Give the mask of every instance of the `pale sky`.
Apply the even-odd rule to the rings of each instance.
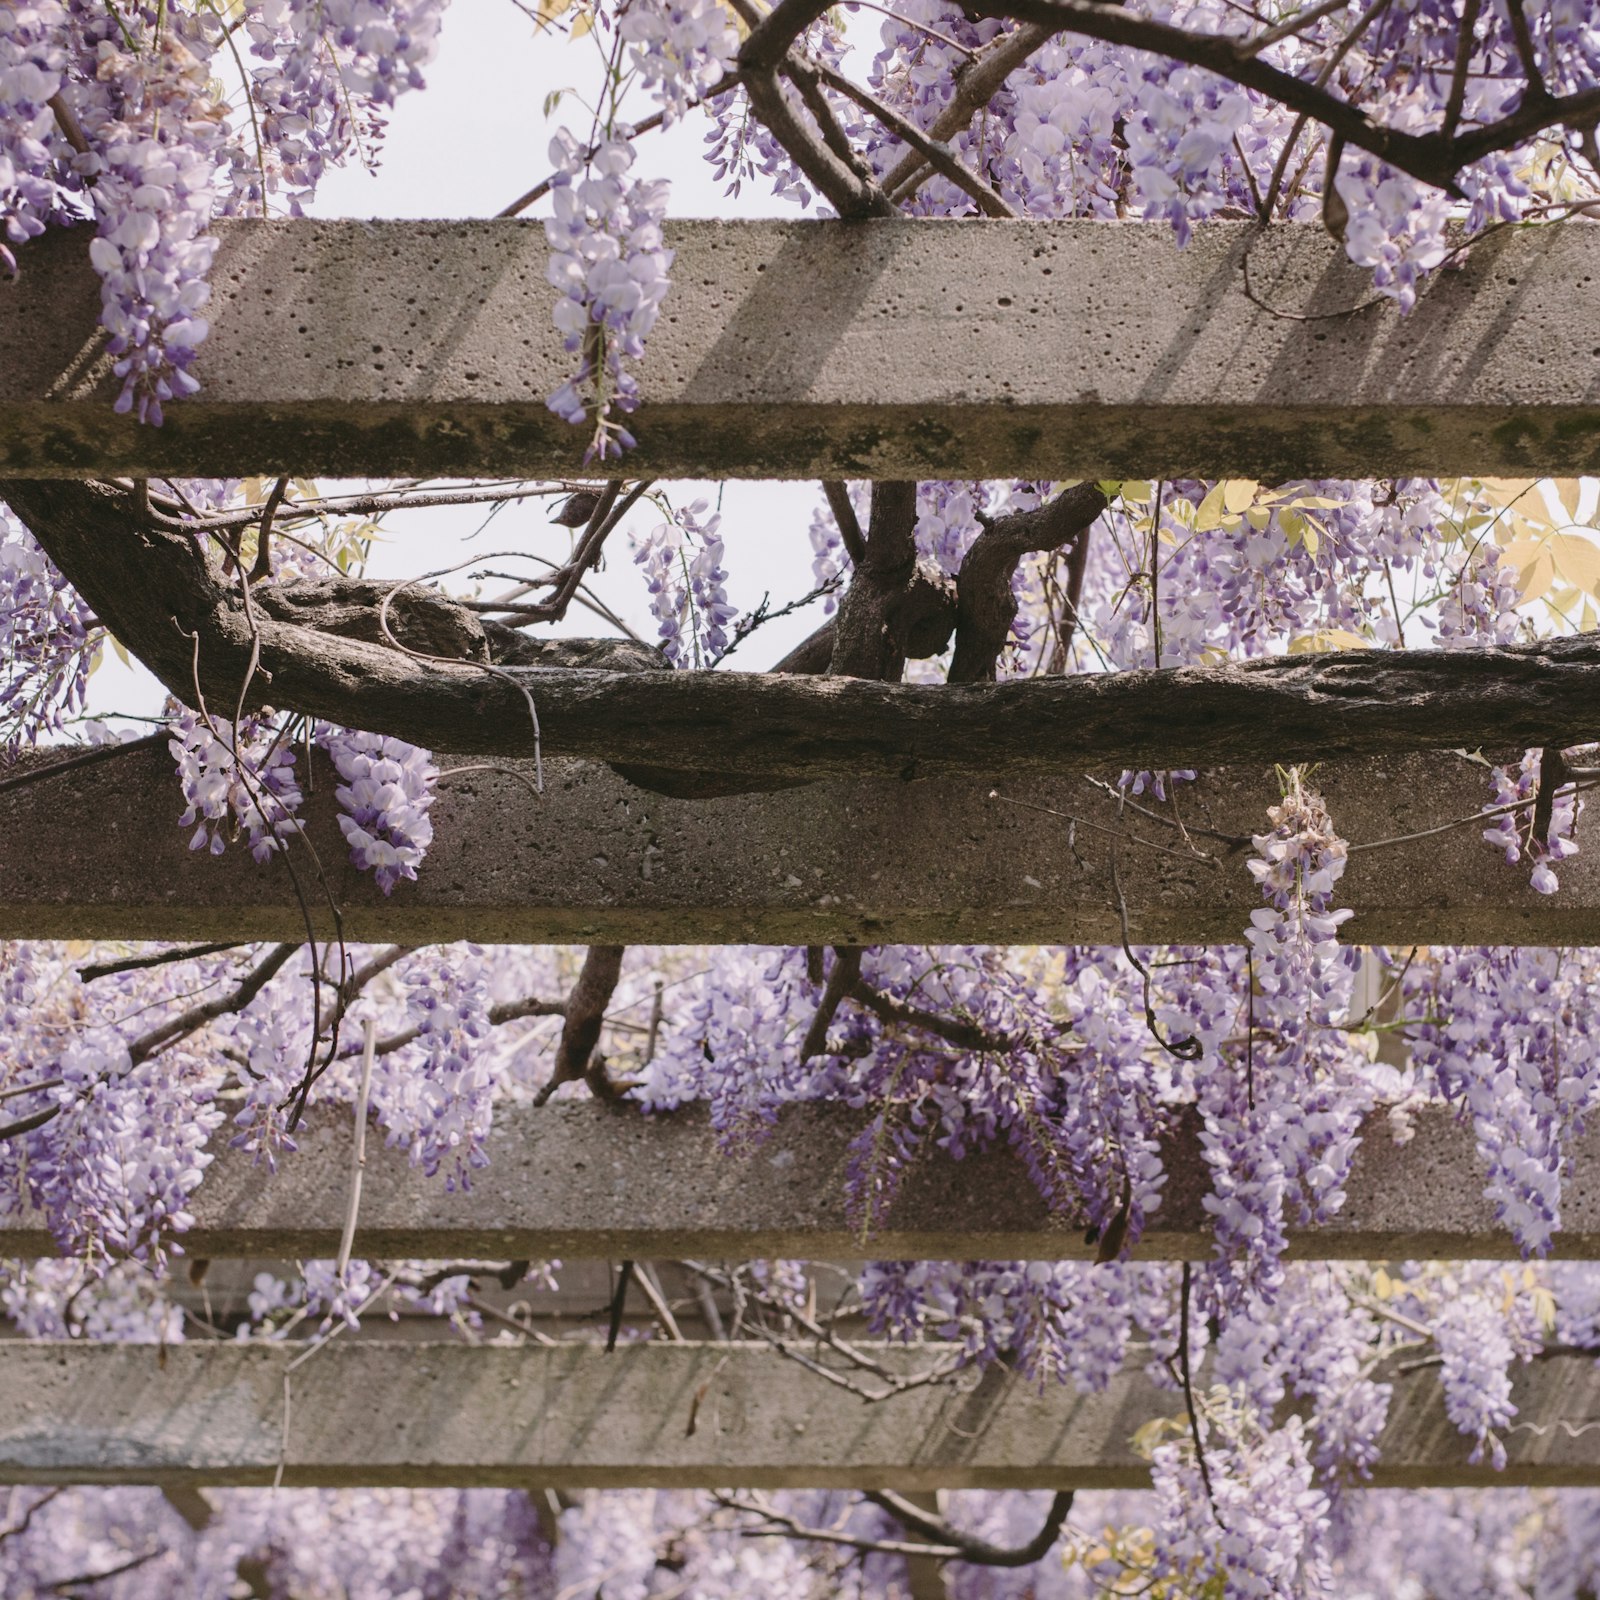
[[[550,138],[564,121],[582,136],[591,116],[569,91],[547,121],[543,108],[547,94],[596,82],[600,60],[593,39],[574,41],[540,31],[512,0],[455,0],[445,16],[438,56],[427,70],[428,88],[399,98],[376,173],[354,165],[325,177],[312,213],[320,216],[456,218],[492,216],[548,174]],[[769,590],[776,606],[812,587],[807,526],[820,494],[815,484],[729,483],[721,495],[731,599],[743,609],[753,608]],[[747,185],[736,206],[722,194],[701,154],[709,119],[693,111],[672,129],[640,137],[638,175],[672,179],[671,216],[800,215],[798,207],[773,201],[756,186]],[[370,570],[376,576],[408,576],[442,567],[473,552],[467,540],[484,520],[483,508],[433,510],[387,519],[390,543],[376,552]],[[642,505],[610,542],[607,566],[592,585],[647,640],[657,636],[625,535],[629,527],[644,533],[660,516]],[[533,503],[503,510],[476,544],[484,550],[526,548],[560,561],[568,550],[566,531],[551,527]],[[126,669],[108,650],[92,685],[91,710],[151,715],[160,707],[163,692],[142,669]],[[768,666],[822,622],[820,605],[762,628],[731,662],[749,671]],[[576,607],[559,632],[579,635],[614,631]],[[718,496],[718,485],[671,485],[675,501]],[[641,121],[655,107],[641,94],[635,113]]]
[[[601,59],[594,37],[575,41],[539,30],[512,0],[456,0],[445,15],[438,56],[427,70],[428,88],[399,99],[377,174],[351,166],[324,180],[314,212],[326,216],[447,218],[492,216],[548,174],[550,138],[563,123],[583,138],[591,118],[576,94],[597,81]],[[811,588],[808,523],[820,496],[815,484],[728,484],[721,494],[731,598],[743,608],[753,607],[768,590],[778,604]],[[801,215],[798,206],[774,201],[756,185],[747,185],[738,202],[726,200],[702,154],[710,119],[694,111],[672,128],[640,137],[636,173],[672,180],[671,216]],[[396,543],[373,564],[375,575],[400,575],[438,568],[440,549],[479,526],[481,511],[456,514],[434,512],[390,520]],[[607,601],[647,639],[655,636],[621,529],[611,542],[609,569],[597,582]],[[763,628],[735,658],[746,670],[767,666],[821,622],[820,606]],[[533,507],[501,513],[492,527],[493,548],[506,548],[513,531],[545,554],[556,554],[552,531]],[[716,497],[717,485],[673,488],[674,498]],[[659,518],[646,507],[627,525],[646,529]],[[633,108],[639,121],[654,111],[653,103],[640,93]],[[542,111],[548,94],[568,90],[548,120]],[[596,632],[598,623],[575,618],[565,632]]]

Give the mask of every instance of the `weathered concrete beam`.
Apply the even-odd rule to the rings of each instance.
[[[499,1111],[488,1146],[490,1161],[467,1191],[446,1192],[442,1179],[426,1179],[397,1152],[369,1141],[355,1252],[373,1258],[550,1259],[1091,1259],[1082,1231],[1050,1216],[1016,1156],[1004,1147],[955,1161],[936,1152],[910,1170],[882,1228],[864,1240],[845,1215],[846,1149],[861,1117],[843,1107],[790,1106],[765,1144],[731,1153],[720,1148],[701,1109],[648,1118],[630,1108],[581,1103]],[[1328,1225],[1291,1235],[1291,1254],[1303,1259],[1517,1259],[1519,1251],[1495,1219],[1470,1130],[1442,1110],[1418,1116],[1414,1138],[1398,1146],[1384,1116],[1372,1119],[1356,1157],[1343,1210]],[[352,1121],[346,1111],[310,1119],[275,1175],[228,1147],[225,1129],[191,1207],[195,1226],[182,1240],[189,1254],[209,1259],[327,1259],[337,1252],[348,1186]],[[1203,1201],[1212,1189],[1192,1125],[1168,1143],[1163,1200],[1135,1253],[1139,1259],[1207,1259],[1213,1254],[1214,1231]],[[1578,1141],[1553,1253],[1570,1259],[1600,1259],[1600,1129]],[[0,1226],[0,1257],[36,1257],[58,1251],[41,1220],[13,1217]]]
[[[1579,225],[1503,233],[1473,247],[1462,270],[1430,278],[1409,318],[1385,302],[1331,317],[1370,298],[1370,282],[1318,228],[1204,224],[1181,253],[1162,224],[913,221],[681,223],[669,227],[675,284],[640,370],[639,448],[611,470],[671,477],[1309,477],[1417,473],[1572,474],[1600,469],[1600,233]],[[161,430],[116,417],[96,323],[100,293],[81,234],[52,235],[20,251],[20,279],[0,285],[0,474],[536,475],[579,471],[586,435],[553,417],[544,400],[572,370],[552,325],[544,233],[538,222],[383,223],[302,221],[224,225],[197,399],[171,407]]]
[[[932,1384],[869,1402],[762,1345],[646,1343],[607,1354],[594,1345],[483,1347],[334,1341],[289,1372],[304,1346],[195,1343],[157,1347],[15,1342],[0,1347],[0,1483],[262,1485],[281,1473],[286,1485],[605,1487],[1112,1488],[1143,1486],[1149,1470],[1130,1442],[1142,1423],[1183,1413],[1181,1398],[1136,1374],[1094,1396],[993,1371],[955,1387]],[[1600,1406],[1600,1368],[1588,1357],[1563,1355],[1516,1369],[1506,1471],[1468,1464],[1469,1444],[1448,1421],[1434,1371],[1399,1376],[1374,1486],[1600,1486],[1600,1460],[1589,1437],[1561,1425]],[[874,1359],[902,1376],[929,1370],[940,1350],[876,1346]]]
[[[600,765],[549,762],[543,801],[506,773],[474,772],[442,783],[434,810],[435,842],[418,880],[386,897],[351,867],[334,819],[333,778],[319,756],[308,829],[352,941],[879,943],[883,942],[1116,943],[1121,932],[1109,861],[1113,845],[1135,942],[1239,942],[1260,896],[1245,866],[1248,834],[1262,830],[1279,781],[1263,768],[1220,768],[1179,789],[1177,806],[1125,811],[1085,777],[1006,781],[995,801],[987,784],[953,780],[831,782],[775,793],[683,802],[642,791]],[[190,851],[169,757],[148,749],[10,789],[27,765],[0,776],[0,938],[301,939],[305,922],[284,862],[258,867],[237,847],[220,859]],[[1591,806],[1579,824],[1580,854],[1562,865],[1560,893],[1542,897],[1478,837],[1488,788],[1484,768],[1449,753],[1324,762],[1315,775],[1338,824],[1357,846],[1422,834],[1385,848],[1354,850],[1338,899],[1358,912],[1344,933],[1354,943],[1600,944],[1600,811]],[[333,925],[303,851],[298,866],[321,934]]]

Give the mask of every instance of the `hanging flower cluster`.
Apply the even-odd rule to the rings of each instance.
[[[661,225],[668,195],[665,181],[628,179],[635,157],[631,144],[619,139],[607,140],[589,155],[564,129],[551,144],[553,214],[545,226],[551,249],[547,273],[560,294],[554,316],[566,350],[580,358],[574,375],[548,398],[550,409],[570,423],[592,423],[594,431],[585,459],[606,460],[633,446],[634,439],[620,419],[636,407],[640,393],[632,364],[642,357],[645,339],[655,324],[666,292],[673,252],[663,244]]]

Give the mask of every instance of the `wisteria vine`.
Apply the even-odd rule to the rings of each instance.
[[[556,1265],[315,1262],[260,1276],[216,1322],[172,1289],[195,1194],[218,1153],[268,1166],[293,1161],[301,1114],[338,1115],[363,1096],[378,1134],[430,1178],[480,1182],[497,1111],[597,1091],[657,1115],[704,1106],[728,1146],[757,1146],[796,1102],[838,1103],[855,1115],[847,1205],[867,1253],[916,1165],[1009,1148],[1046,1205],[1096,1261],[870,1262],[847,1287],[855,1331],[1093,1391],[1138,1371],[1171,1396],[1171,1413],[1141,1437],[1151,1491],[1081,1498],[1045,1561],[1024,1576],[952,1561],[953,1596],[1499,1594],[1564,1598],[1594,1591],[1600,1498],[1580,1492],[1396,1496],[1358,1489],[1378,1467],[1396,1372],[1418,1361],[1435,1369],[1465,1460],[1504,1464],[1520,1367],[1600,1339],[1600,1270],[1553,1260],[1577,1144],[1599,1098],[1591,949],[1358,949],[1339,891],[1352,850],[1308,769],[1286,769],[1275,807],[1219,868],[1253,876],[1262,900],[1231,945],[1203,948],[638,948],[619,958],[586,1047],[575,1015],[593,951],[251,944],[187,951],[0,944],[0,1202],[50,1226],[60,1259],[5,1266],[0,1306],[19,1335],[168,1345],[187,1338],[318,1339],[404,1311],[469,1342],[538,1333],[523,1313],[558,1281]],[[1577,0],[1424,0],[1248,10],[1216,0],[1062,9],[1055,26],[937,0],[778,19],[744,0],[628,0],[537,10],[541,25],[593,37],[604,69],[589,124],[555,131],[545,221],[554,322],[572,366],[549,407],[588,434],[591,461],[624,458],[671,285],[667,182],[638,172],[647,130],[703,113],[707,159],[730,190],[841,214],[1146,220],[1185,242],[1212,218],[1287,220],[1325,229],[1403,313],[1486,231],[1585,213],[1600,198],[1600,26]],[[387,118],[438,49],[444,0],[0,0],[0,267],[22,273],[44,229],[82,226],[123,409],[151,426],[202,384],[215,219],[301,211],[330,167],[377,156]],[[1410,479],[1381,482],[1128,481],[1101,485],[1107,508],[1077,544],[1020,561],[998,677],[1161,668],[1332,649],[1479,649],[1594,625],[1600,590],[1589,488]],[[912,1587],[892,1512],[844,1495],[221,1493],[201,1530],[145,1490],[14,1491],[0,1520],[0,1577],[13,1593],[445,1595],[899,1594]],[[198,704],[162,716],[177,774],[171,818],[195,850],[300,871],[308,790],[328,775],[350,864],[400,904],[427,860],[438,771],[427,750],[295,714]],[[1429,1104],[1469,1127],[1495,1213],[1523,1263],[1295,1263],[1289,1234],[1335,1218],[1360,1142],[1406,1136]],[[106,629],[27,533],[0,517],[0,749],[61,740],[89,711]],[[736,603],[735,533],[705,501],[656,488],[650,530],[634,530],[636,599],[660,667],[708,670],[768,617]],[[1580,844],[1590,755],[1551,748],[1461,753],[1481,782],[1482,816],[1460,819],[1465,847],[1504,858],[1506,892],[1553,895]],[[260,551],[250,582],[293,583],[316,559],[350,565],[325,517],[269,532],[284,492],[174,484],[164,514],[207,512],[232,576]],[[932,588],[951,584],[994,520],[1048,504],[1059,484],[932,481],[917,486],[913,562]],[[1198,1130],[1215,1251],[1186,1269],[1141,1254],[1181,1131]],[[797,1263],[754,1263],[698,1280],[776,1339],[809,1329],[818,1273]],[[810,520],[814,603],[861,569],[869,497],[835,484]],[[1025,1545],[1044,1511],[1031,1496],[969,1493],[941,1509],[957,1535]],[[1191,771],[1105,774],[1107,793],[1156,811],[1182,845]],[[566,523],[604,540],[612,501],[565,483]],[[1231,39],[1234,66],[1204,65],[1192,40]],[[526,1304],[482,1292],[500,1273]],[[937,682],[940,649],[909,670]]]

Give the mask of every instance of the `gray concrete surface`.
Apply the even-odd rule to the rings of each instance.
[[[596,1346],[388,1345],[337,1339],[290,1371],[303,1346],[12,1344],[0,1362],[0,1483],[270,1484],[281,1462],[285,1485],[806,1487],[985,1488],[1138,1487],[1148,1474],[1130,1439],[1143,1422],[1182,1415],[1181,1397],[1130,1374],[1095,1396],[993,1372],[869,1402],[762,1345],[648,1344],[622,1347],[609,1356]],[[1595,1414],[1600,1374],[1592,1358],[1566,1356],[1517,1368],[1506,1472],[1468,1464],[1469,1444],[1449,1423],[1433,1370],[1401,1375],[1373,1484],[1382,1487],[1490,1485],[1600,1486],[1600,1457],[1592,1435],[1560,1424]],[[874,1348],[882,1366],[905,1376],[928,1370],[939,1348]]]
[[[632,1108],[576,1103],[501,1109],[488,1146],[490,1162],[466,1191],[446,1192],[443,1178],[427,1179],[374,1135],[369,1141],[355,1253],[377,1258],[470,1259],[936,1259],[1093,1258],[1082,1232],[1049,1215],[1017,1157],[1004,1147],[956,1161],[936,1151],[910,1170],[883,1226],[865,1241],[844,1214],[846,1147],[863,1119],[847,1108],[811,1105],[786,1108],[768,1142],[731,1153],[719,1147],[702,1107],[650,1118]],[[1291,1233],[1293,1255],[1303,1259],[1519,1259],[1517,1248],[1495,1221],[1470,1129],[1442,1110],[1417,1116],[1412,1140],[1396,1145],[1386,1116],[1372,1118],[1356,1157],[1344,1209],[1327,1226]],[[214,1160],[193,1199],[194,1228],[181,1241],[191,1257],[256,1259],[326,1258],[336,1254],[349,1186],[351,1117],[341,1110],[313,1113],[275,1176],[227,1146],[228,1127],[213,1144]],[[1135,1252],[1137,1259],[1209,1259],[1215,1235],[1203,1201],[1212,1188],[1191,1123],[1168,1143],[1163,1201]],[[1577,1141],[1554,1254],[1573,1259],[1600,1259],[1600,1129]],[[41,1221],[18,1216],[0,1225],[0,1255],[34,1257],[58,1250]]]
[[[1178,789],[1178,815],[1193,832],[1187,845],[1168,806],[1156,818],[1125,811],[1085,778],[1005,780],[999,792],[1025,806],[991,799],[988,783],[952,780],[830,782],[777,793],[683,802],[640,790],[602,766],[550,761],[543,801],[506,773],[473,773],[442,783],[434,809],[435,842],[417,880],[386,897],[351,867],[334,819],[332,771],[319,759],[308,830],[352,940],[526,942],[1116,942],[1121,934],[1109,860],[1115,842],[1132,939],[1147,942],[1238,942],[1259,899],[1243,849],[1200,830],[1242,838],[1267,826],[1266,809],[1281,793],[1272,770],[1224,767]],[[160,750],[140,752],[8,790],[5,781],[53,758],[31,754],[0,778],[0,938],[299,939],[305,926],[283,861],[259,867],[237,846],[220,859],[190,851],[171,760]],[[1339,828],[1357,846],[1424,834],[1380,849],[1355,849],[1337,899],[1358,913],[1342,930],[1349,943],[1600,943],[1600,811],[1591,805],[1579,826],[1580,855],[1562,864],[1560,893],[1543,897],[1479,837],[1488,787],[1484,768],[1447,752],[1321,763],[1315,775]],[[333,928],[326,905],[313,892],[310,905],[324,936]],[[302,880],[315,883],[304,850],[297,857]]]
[[[1318,228],[1203,224],[1183,252],[1162,224],[888,221],[859,223],[682,221],[669,227],[675,283],[641,369],[640,449],[611,470],[670,477],[1355,476],[1400,473],[1575,474],[1600,467],[1600,230],[1579,224],[1498,234],[1469,251],[1463,269],[1430,278],[1412,315],[1402,318]],[[224,224],[198,399],[173,407],[159,431],[116,416],[96,325],[99,291],[81,232],[48,237],[21,250],[19,279],[0,284],[0,474],[539,474],[577,470],[585,441],[543,403],[570,369],[552,325],[543,228],[538,222],[300,222]]]

